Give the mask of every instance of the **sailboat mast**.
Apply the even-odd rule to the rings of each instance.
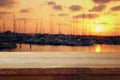
[[[15,12],[13,12],[13,26],[14,28],[13,33],[17,33],[15,32],[16,28],[16,19],[15,21],[16,17],[15,19],[16,15],[15,17]]]
[[[26,20],[24,18],[24,32],[23,32],[25,35],[26,25]]]
[[[36,23],[36,36],[38,32],[37,31],[38,27],[38,23]]]
[[[52,35],[53,31],[53,17],[51,15],[51,28],[50,26],[51,30],[52,31],[50,31]]]
[[[44,25],[43,27],[44,23],[43,25],[43,20],[41,20],[42,31],[43,35],[45,33],[44,30]]]
[[[75,25],[74,16],[73,19],[73,35],[75,35]]]
[[[75,21],[73,16],[73,35],[75,35]]]
[[[84,10],[83,12],[83,22],[82,31],[82,35],[84,35]]]
[[[43,24],[44,26],[43,21],[43,19],[41,23],[42,27],[42,31],[43,35],[45,33],[44,30],[45,32],[44,28]]]
[[[78,29],[80,28],[78,28],[79,26],[78,15],[76,18],[77,26],[76,24],[77,30],[76,29],[77,34],[76,32],[77,36],[79,34],[78,30],[79,31]]]
[[[68,35],[71,35],[71,32],[72,22],[70,21],[68,29]]]
[[[40,34],[42,34],[42,20],[41,18],[40,29]]]
[[[58,34],[61,34],[61,30],[60,21],[58,23]]]
[[[89,10],[89,29],[88,27],[89,31],[89,35],[91,35],[91,15]]]
[[[19,24],[19,35],[21,31],[21,29],[20,31],[21,23],[20,21]]]
[[[118,32],[118,36],[119,36],[120,30],[119,25],[117,31]]]
[[[6,28],[5,19],[3,17],[3,32],[7,31],[6,30]]]

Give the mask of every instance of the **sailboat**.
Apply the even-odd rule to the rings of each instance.
[[[15,39],[14,40],[14,35],[10,33],[12,32],[8,31],[6,33],[6,26],[4,18],[3,20],[3,28],[5,32],[5,34],[4,32],[1,38],[0,46],[0,50],[5,49],[12,49],[17,47],[17,46],[14,41]],[[15,29],[14,32],[15,34]]]
[[[84,18],[85,16],[83,11],[83,15],[82,13],[83,17],[83,23],[81,31],[83,33],[81,34],[82,36],[78,38],[79,42],[78,45],[81,46],[90,46],[94,45],[94,41],[90,38],[88,36],[84,36],[84,21],[85,23]]]

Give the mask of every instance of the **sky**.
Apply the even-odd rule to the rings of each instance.
[[[5,30],[9,30],[13,31],[14,27],[13,28],[14,17],[15,19],[16,32],[24,33],[22,32],[31,33],[43,33],[56,34],[60,33],[65,34],[70,34],[83,35],[81,34],[90,35],[120,35],[119,31],[120,23],[120,13],[119,15],[120,9],[120,0],[0,0],[0,32],[7,31]],[[15,13],[15,18],[14,16]]]

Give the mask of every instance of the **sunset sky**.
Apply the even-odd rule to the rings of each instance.
[[[68,34],[83,34],[90,35],[88,34],[97,35],[119,35],[120,19],[120,0],[0,0],[0,31],[2,32],[6,30],[9,30],[13,31],[13,14],[15,11],[16,25],[16,32],[20,32],[22,33],[24,28],[24,24],[23,20],[25,19],[26,23],[25,30],[26,33],[34,33],[36,30],[36,24],[37,26],[37,31],[38,33],[41,32],[41,22],[42,24],[42,30],[44,30],[44,33],[60,33],[59,31],[60,29],[61,33]],[[84,20],[83,18],[84,15]],[[52,26],[52,30],[51,28]]]

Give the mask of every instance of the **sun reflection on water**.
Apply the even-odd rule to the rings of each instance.
[[[101,45],[97,45],[95,49],[96,52],[101,52]]]

